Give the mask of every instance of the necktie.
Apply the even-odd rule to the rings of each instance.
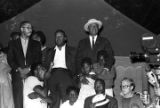
[[[94,37],[92,37],[92,49],[94,49]]]

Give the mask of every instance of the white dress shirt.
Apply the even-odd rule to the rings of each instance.
[[[27,50],[28,46],[29,39],[27,39],[29,38],[25,39],[21,37],[20,40],[21,38],[22,50],[23,48],[24,57],[26,57]]]
[[[52,68],[62,68],[67,69],[66,62],[65,51],[66,45],[64,45],[63,47],[62,45],[61,51],[56,45],[55,49],[55,51],[56,49],[54,58],[53,62],[54,64]]]
[[[91,47],[93,46],[92,40],[93,36],[89,36]],[[98,35],[94,36],[94,45],[96,42],[97,36]]]

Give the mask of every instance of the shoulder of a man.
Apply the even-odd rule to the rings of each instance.
[[[35,40],[31,39],[29,40],[33,43],[32,44],[39,46],[42,46],[39,44],[41,43]]]
[[[109,42],[108,38],[102,36],[98,36],[98,37],[101,41],[108,42]]]

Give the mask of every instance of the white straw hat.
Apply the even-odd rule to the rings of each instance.
[[[89,19],[88,21],[84,26],[84,30],[88,31],[88,27],[89,25],[94,23],[97,24],[99,29],[102,27],[102,22],[100,20],[94,19]]]

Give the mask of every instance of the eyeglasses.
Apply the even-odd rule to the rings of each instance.
[[[125,85],[121,86],[121,88],[129,88],[131,86],[129,85]]]

